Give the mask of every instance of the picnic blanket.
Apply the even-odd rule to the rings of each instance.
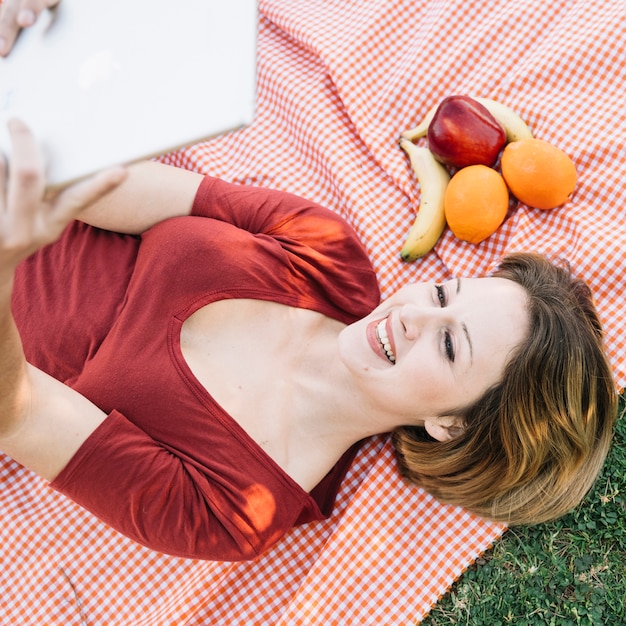
[[[360,234],[374,263],[385,296],[408,280],[436,280],[485,274],[505,251],[534,250],[566,258],[593,289],[601,315],[619,387],[626,382],[624,285],[626,236],[626,105],[626,4],[621,0],[355,0],[260,0],[257,116],[250,128],[162,157],[165,162],[239,182],[289,190],[327,205],[348,219]],[[295,528],[269,553],[250,563],[233,564],[183,560],[154,553],[126,539],[48,487],[46,483],[4,456],[0,462],[0,624],[84,626],[107,625],[401,625],[418,623],[456,578],[506,530],[504,526],[483,521],[456,507],[444,506],[398,477],[388,437],[372,438],[358,454],[341,488],[336,510],[330,520]],[[461,243],[447,231],[433,252],[415,263],[403,263],[398,254],[419,200],[419,189],[396,139],[400,132],[416,125],[427,110],[445,96],[457,93],[490,97],[512,106],[530,125],[535,135],[561,147],[575,160],[580,182],[572,200],[561,208],[545,212],[518,205],[499,231],[480,245]]]

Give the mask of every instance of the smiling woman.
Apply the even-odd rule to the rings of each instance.
[[[510,353],[527,337],[529,325],[525,290],[513,281],[495,277],[457,280],[440,285],[417,283],[405,285],[362,320],[343,331],[339,338],[340,353],[364,397],[369,397],[371,413],[386,412],[399,424],[423,425],[429,434],[437,440],[447,440],[464,425],[457,408],[473,403],[488,389],[499,382]],[[362,355],[349,353],[362,345],[363,334],[369,339]],[[396,390],[392,396],[387,392],[390,387]]]
[[[156,163],[142,163],[96,176],[47,197],[41,155],[27,126],[12,122],[13,156],[6,189],[0,182],[0,347],[0,448],[117,530],[154,550],[183,557],[218,560],[246,560],[262,554],[295,525],[329,517],[340,482],[363,438],[393,431],[402,473],[440,498],[507,523],[540,521],[566,511],[583,496],[606,453],[616,410],[616,394],[602,346],[602,333],[587,289],[542,258],[522,254],[506,259],[494,276],[439,283],[410,283],[380,304],[375,272],[354,230],[336,214],[296,195],[232,183]]]
[[[515,254],[505,259],[493,275],[523,287],[531,329],[511,352],[499,380],[477,399],[458,406],[455,413],[464,424],[462,434],[448,442],[432,442],[420,428],[403,427],[396,430],[393,438],[398,454],[401,473],[412,481],[422,485],[441,500],[462,505],[482,516],[512,524],[538,523],[559,517],[577,505],[594,483],[609,449],[617,399],[611,371],[603,351],[601,326],[588,287],[572,276],[567,268],[554,265],[539,255]]]

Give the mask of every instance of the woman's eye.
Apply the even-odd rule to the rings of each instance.
[[[453,363],[455,359],[455,354],[453,342],[450,333],[446,331],[444,334],[444,347],[446,355],[449,361]]]
[[[450,332],[445,331],[443,337],[443,348],[447,359],[453,363],[455,359],[455,355],[454,344]],[[445,288],[441,285],[435,284],[437,300],[442,308],[447,305],[447,293]]]
[[[445,290],[443,286],[441,285],[435,285],[437,293],[437,298],[441,307],[445,307],[447,303],[447,298]]]

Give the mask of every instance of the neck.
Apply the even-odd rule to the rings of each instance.
[[[317,330],[299,351],[297,362],[290,377],[292,382],[293,420],[293,432],[304,439],[322,441],[332,448],[344,451],[361,439],[384,432],[385,428],[381,426],[382,420],[373,415],[371,407],[364,406],[361,395],[353,385],[349,373],[339,357],[338,346],[338,337],[344,325],[325,319]]]

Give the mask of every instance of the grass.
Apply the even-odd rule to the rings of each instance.
[[[462,576],[422,622],[423,626],[447,626],[453,624],[468,626],[538,626],[542,625],[567,626],[626,625],[626,414],[626,400],[623,394],[620,405],[620,416],[613,446],[601,475],[583,504],[570,514],[552,523],[512,529],[473,565]]]

